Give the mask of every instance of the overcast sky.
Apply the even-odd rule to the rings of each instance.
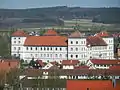
[[[71,6],[86,7],[120,7],[120,0],[0,0],[0,8],[12,8],[16,9],[27,8],[34,8],[45,7],[60,6]]]

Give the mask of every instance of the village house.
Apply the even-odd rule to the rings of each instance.
[[[115,66],[120,65],[120,60],[116,60],[104,59],[90,59],[87,63],[87,65],[94,69],[108,69],[112,66]]]
[[[79,66],[80,65],[80,61],[78,60],[62,60],[61,66],[62,64],[62,69],[74,69],[76,67],[74,66]]]

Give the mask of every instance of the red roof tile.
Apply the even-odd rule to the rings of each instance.
[[[59,64],[55,61],[49,63],[53,64],[51,65],[55,65]]]
[[[14,68],[18,68],[19,67],[19,63],[21,63],[17,60],[12,60],[14,61],[10,60],[1,60],[0,63],[0,70],[10,71],[9,70],[9,69]]]
[[[83,33],[78,32],[80,31],[76,31],[72,33],[69,37],[71,37],[75,38],[76,36],[76,38],[84,36],[81,34]]]
[[[120,70],[120,65],[118,66],[114,65],[116,66],[110,66],[109,69],[114,70]]]
[[[21,37],[25,37],[30,36],[22,30],[18,30],[11,35],[13,36]]]
[[[101,37],[108,37],[111,36],[107,33],[109,32],[103,31],[102,32],[95,34]]]
[[[94,64],[100,64],[107,65],[116,64],[120,64],[120,60],[108,60],[104,59],[106,60],[102,59],[93,59],[90,61]]]
[[[89,66],[84,66],[86,65],[82,66],[75,66],[74,69],[89,69]]]
[[[36,60],[36,63],[37,61],[39,65],[43,67],[44,66],[44,62],[43,64],[42,60]]]
[[[86,40],[87,40],[87,45],[94,46],[106,46],[107,44],[106,43],[101,37],[97,36],[88,36]]]
[[[75,65],[79,63],[79,61],[77,60],[62,60],[62,65]]]
[[[54,30],[49,30],[43,34],[46,36],[57,36],[58,35],[56,31]]]
[[[67,46],[67,41],[66,43],[67,38],[63,36],[29,36],[31,37],[27,37],[24,44],[26,46]]]
[[[116,87],[113,87],[112,81],[110,80],[67,80],[67,90],[120,90],[120,87],[118,83],[117,83]]]

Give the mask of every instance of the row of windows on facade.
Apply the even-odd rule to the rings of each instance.
[[[98,67],[105,67],[114,66],[112,65],[98,65],[96,64],[93,66]]]
[[[19,44],[22,42],[18,41]],[[17,43],[15,40],[14,43]]]
[[[53,54],[40,54],[40,57],[45,57],[43,58],[48,57],[53,57]],[[58,57],[62,58],[63,55],[61,54],[55,54],[55,57],[59,58]],[[35,58],[39,56],[38,54],[30,54],[31,57],[35,57]],[[17,55],[18,54],[14,54],[14,56],[17,56]],[[65,54],[65,57],[67,57],[67,54]],[[21,54],[18,55],[19,56],[21,56]]]
[[[40,50],[53,50],[53,48],[51,47],[41,47]],[[34,50],[38,50],[38,47],[32,47],[26,47],[26,50],[29,50],[29,49],[30,48],[30,50],[36,49]],[[60,47],[56,47],[55,50],[58,50],[62,51],[62,48]],[[67,51],[67,46],[66,49]]]
[[[39,49],[44,50],[53,50],[52,46],[51,48],[47,47],[42,47]],[[38,50],[38,47],[30,47],[30,50],[34,50],[32,49]],[[61,46],[60,48],[56,47],[55,50],[59,50],[62,51],[62,50]],[[29,47],[26,47],[26,50],[29,50]],[[16,46],[15,48],[14,46],[14,50],[17,50]],[[18,47],[18,51],[19,50],[22,48]],[[66,49],[67,51],[67,46]]]
[[[14,39],[16,40],[16,36]],[[17,38],[20,39],[20,38],[21,37]]]
[[[107,49],[107,46],[103,47],[98,47],[88,48],[88,50],[100,50]],[[74,48],[76,49],[72,48],[69,50],[74,51],[78,51],[78,48]],[[81,51],[85,51],[86,49],[84,46],[82,49],[81,47]],[[109,46],[109,49],[112,49],[112,46]]]
[[[72,58],[75,56],[75,58],[78,58],[79,55],[71,55],[69,56]],[[87,57],[87,55],[83,54],[82,53],[81,58],[83,58]]]
[[[61,54],[54,54],[56,55],[50,54],[41,54],[40,53],[40,57],[45,57],[43,58],[49,57],[47,58],[51,57],[62,58],[64,56]],[[30,54],[31,57],[38,57],[39,55],[39,54]],[[67,57],[67,54],[65,54],[65,57]]]
[[[79,42],[77,41],[72,41],[69,43],[74,44],[73,42],[75,42],[75,44],[79,44]],[[81,44],[85,44],[85,41],[81,41],[80,45]]]

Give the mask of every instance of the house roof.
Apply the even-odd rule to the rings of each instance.
[[[12,36],[19,37],[25,37],[30,36],[22,30],[18,30],[16,31],[12,34]]]
[[[93,76],[101,76],[99,75],[105,76],[103,75],[110,76],[108,75],[115,76],[120,76],[120,70],[110,69],[79,69],[81,70],[77,69],[59,69],[55,68],[57,69],[53,68],[51,69],[26,69],[23,73],[24,75],[31,76],[39,76],[43,74],[43,72],[48,72],[48,75],[54,73],[56,73],[60,75],[71,75],[76,76],[80,75]]]
[[[72,34],[67,37],[78,38],[83,36],[82,33],[78,32],[80,31],[76,31],[72,33],[70,33]]]
[[[114,70],[120,70],[120,65],[116,65],[114,66],[110,66],[109,69]]]
[[[54,30],[51,29],[49,30],[43,34],[45,35],[43,36],[57,36],[59,34]]]
[[[67,41],[66,43],[67,38],[63,36],[29,36],[31,37],[27,37],[24,44],[26,46],[67,46]]]
[[[77,60],[62,60],[62,65],[75,65],[79,63],[79,61]]]
[[[100,31],[102,32],[95,34],[101,37],[109,37],[110,36],[108,32],[104,31]]]
[[[101,37],[97,36],[88,36],[86,40],[87,40],[87,45],[94,46],[106,46],[107,44],[106,43]]]
[[[18,68],[19,67],[19,63],[21,63],[17,60],[6,60],[8,59],[4,60],[5,59],[1,60],[0,61],[0,70],[3,70],[8,71],[12,68]]]
[[[81,66],[75,66],[74,69],[89,69],[89,66],[83,65]]]
[[[43,64],[42,60],[36,60],[36,63],[37,61],[39,65],[43,67],[44,66],[44,62]]]
[[[77,90],[119,90],[120,88],[120,84],[119,86],[120,82],[116,81],[116,85],[117,86],[113,87],[113,84],[111,80],[67,80],[67,87],[66,85],[67,89],[68,90],[74,90],[72,89]]]
[[[110,65],[113,64],[111,65],[116,64],[120,64],[120,60],[110,60],[98,59],[93,59],[90,61],[94,64],[105,65]]]

